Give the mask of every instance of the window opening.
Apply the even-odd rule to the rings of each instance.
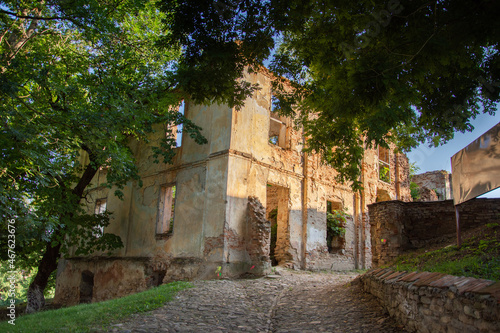
[[[391,182],[390,165],[389,149],[380,146],[378,147],[379,165],[379,180],[389,183]]]
[[[182,137],[183,131],[182,133],[183,125],[184,124],[181,124],[177,126],[176,141],[176,147],[181,147],[182,143]],[[183,100],[180,105],[179,110],[178,112],[182,114],[183,116],[185,113],[185,101]]]
[[[169,235],[173,233],[174,215],[175,205],[176,185],[161,185],[160,190],[159,207],[157,223],[156,228],[156,234],[163,235]]]
[[[175,141],[175,147],[181,147],[182,143],[183,124],[178,124],[180,125],[172,125],[168,126],[168,131],[165,133],[167,137],[172,137]],[[185,113],[185,103],[186,102],[182,101],[179,107],[178,112],[182,114],[183,116]]]
[[[342,203],[340,202],[327,201],[327,211],[326,224],[327,226],[326,241],[329,253],[336,253],[343,250],[345,245],[345,235],[346,219],[347,215],[343,209]]]
[[[283,148],[287,148],[287,128],[286,124],[282,121],[278,115],[271,112],[270,118],[269,137],[269,144],[276,145]]]
[[[97,215],[105,213],[107,206],[107,202],[106,198],[101,198],[103,199],[97,199],[96,201],[94,213],[95,214]],[[94,231],[92,232],[95,237],[100,237],[103,235],[104,231],[104,227],[100,225],[93,227]]]

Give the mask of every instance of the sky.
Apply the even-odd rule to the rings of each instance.
[[[423,144],[407,153],[411,163],[415,162],[420,169],[417,173],[422,173],[430,171],[441,170],[445,170],[451,173],[451,157],[459,151],[464,148],[491,128],[500,122],[500,112],[497,108],[497,113],[493,116],[486,114],[482,114],[476,117],[471,123],[474,127],[473,132],[459,133],[461,132],[455,133],[455,138],[444,145],[434,148],[429,148],[427,144]],[[479,197],[487,197],[500,198],[500,188]]]

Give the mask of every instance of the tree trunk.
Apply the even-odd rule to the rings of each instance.
[[[31,313],[39,311],[45,304],[45,299],[43,293],[47,285],[49,277],[54,270],[57,269],[57,265],[60,254],[61,243],[53,247],[49,241],[46,246],[45,252],[38,266],[38,272],[30,285],[27,294],[27,302],[26,313]]]
[[[48,280],[52,272],[57,269],[58,260],[60,256],[61,242],[54,246],[53,247],[51,242],[48,242],[43,256],[38,265],[38,271],[36,275],[28,288],[26,313],[33,313],[42,309],[45,304],[45,299],[43,294],[48,282]],[[89,150],[84,148],[89,154],[91,163],[88,164],[78,183],[76,185],[71,192],[79,199],[73,204],[78,205],[82,197],[85,189],[90,183],[94,176],[97,172],[98,168],[93,162],[94,156]],[[52,240],[56,239],[63,240],[64,227],[56,229],[51,238]]]

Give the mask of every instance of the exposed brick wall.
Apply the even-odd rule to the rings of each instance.
[[[359,278],[365,291],[370,293],[377,297],[384,308],[403,325],[407,331],[424,333],[455,332],[500,332],[500,282],[495,283],[489,280],[452,276],[439,273],[419,272],[397,272],[387,269],[377,269],[366,273]]]
[[[376,203],[368,206],[371,229],[372,259],[373,268],[389,263],[396,257],[406,250],[424,247],[431,243],[453,236],[456,232],[456,216],[452,199],[446,201],[424,202],[413,202],[407,203],[399,201],[389,201]],[[475,199],[459,205],[460,223],[461,230],[463,231],[486,224],[500,221],[500,199]]]
[[[249,229],[249,239],[247,243],[247,250],[253,264],[253,268],[251,268],[251,272],[255,274],[268,274],[270,271],[271,263],[269,255],[270,251],[270,239],[271,225],[270,221],[266,219],[266,210],[256,197],[250,196],[248,199],[248,210],[247,221]]]

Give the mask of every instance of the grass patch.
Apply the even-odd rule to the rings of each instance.
[[[106,328],[112,323],[136,313],[147,312],[162,306],[165,303],[171,300],[176,293],[181,290],[192,287],[191,283],[185,282],[173,282],[139,293],[116,299],[97,303],[83,304],[75,306],[53,310],[45,311],[16,318],[14,326],[6,322],[0,322],[0,332],[88,332]]]
[[[460,276],[465,276],[500,281],[500,224],[494,223],[481,228],[473,235],[464,240],[460,249],[455,245],[451,245],[431,251],[419,250],[399,256],[392,265],[386,266],[398,271],[421,271],[438,272],[451,275]]]

